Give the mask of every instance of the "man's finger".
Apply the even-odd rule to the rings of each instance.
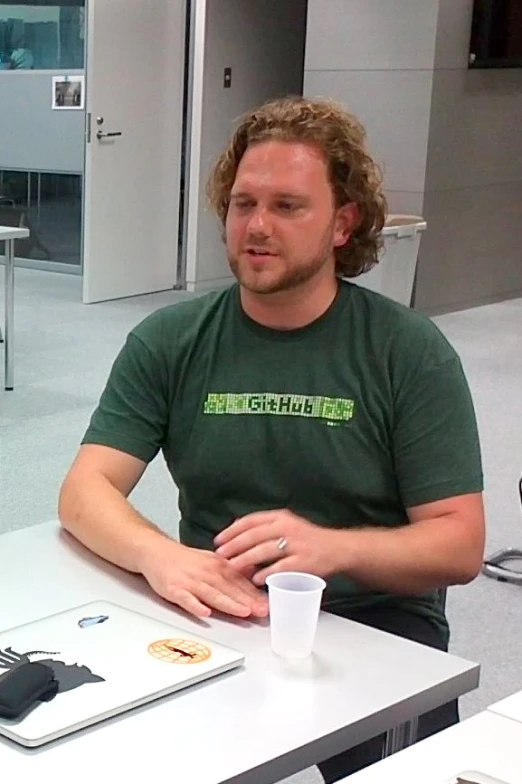
[[[176,590],[171,592],[170,596],[165,597],[193,616],[200,618],[205,618],[211,616],[211,609],[202,603],[191,593],[185,589],[177,588]]]
[[[264,585],[268,576],[281,572],[290,571],[301,571],[298,561],[294,557],[291,556],[281,559],[270,566],[259,571],[253,576],[253,584],[260,586]]]
[[[280,551],[275,540],[269,540],[253,547],[230,559],[230,565],[236,570],[241,571],[249,567],[269,563],[280,557]]]
[[[260,618],[266,617],[268,613],[268,600],[265,592],[261,590],[253,584],[251,578],[256,570],[255,566],[248,569],[251,576],[247,578],[244,574],[232,567],[228,561],[223,561],[226,565],[224,572],[215,576],[209,581],[217,588],[228,595],[233,599],[242,604],[249,606],[253,615]]]
[[[270,511],[266,511],[253,513],[237,519],[229,526],[217,535],[214,540],[215,545],[219,546],[226,543],[236,536],[257,526],[267,524],[273,523],[279,513],[279,510],[274,510]]]
[[[214,609],[219,611],[236,617],[245,618],[249,617],[252,613],[252,603],[247,600],[241,602],[231,596],[225,585],[224,590],[214,586],[202,583],[193,589],[197,594],[198,599]]]
[[[216,552],[222,557],[228,560],[245,552],[262,543],[275,540],[279,537],[275,536],[273,524],[262,524],[243,532],[238,532],[234,537],[224,544],[220,545]]]
[[[241,604],[245,604],[250,607],[252,614],[258,617],[266,617],[268,610],[268,603],[266,594],[258,588],[254,586],[250,579],[245,578],[240,572],[227,563],[227,571],[225,575],[214,582],[214,586]]]

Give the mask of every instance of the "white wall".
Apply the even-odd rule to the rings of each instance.
[[[52,78],[56,75],[63,75],[64,71],[34,71],[22,70],[0,71],[0,105],[9,117],[9,122],[0,121],[0,169],[15,169],[75,173],[82,173],[84,165],[85,110],[57,111],[52,109]],[[67,75],[84,74],[83,70],[68,70]]]
[[[84,144],[85,114],[84,110],[56,111],[52,110],[52,76],[65,74],[63,69],[38,71],[20,69],[12,71],[0,70],[0,108],[9,118],[9,122],[0,122],[0,169],[15,169],[75,173],[82,173],[84,166]],[[60,7],[46,6],[0,5],[0,19],[23,19],[25,23],[55,22],[59,34]],[[83,70],[68,69],[67,75],[84,74]],[[33,143],[37,136],[38,144]]]
[[[309,0],[305,58],[304,93],[309,96],[328,96],[341,102],[366,125],[371,152],[384,168],[386,189],[391,211],[421,213],[423,204],[439,0]]]
[[[522,79],[522,69],[468,69],[468,60],[473,0],[440,0],[424,205],[428,228],[420,247],[415,303],[415,307],[430,313],[452,311],[522,296]]]
[[[230,275],[217,221],[206,209],[205,186],[212,163],[226,145],[234,127],[234,121],[244,112],[269,98],[302,91],[304,41],[306,18],[306,0],[193,0],[194,58],[190,162],[188,168],[190,178],[186,240],[186,280],[188,291],[200,291],[215,288],[228,282]],[[223,72],[225,67],[232,67],[232,87],[223,88]]]
[[[422,214],[429,224],[420,246],[414,307],[433,314],[520,296],[522,284],[520,203],[522,196],[522,162],[520,132],[522,113],[522,70],[516,69],[468,70],[468,60],[473,0],[309,0],[305,60],[304,95],[324,95],[337,99],[366,124],[371,152],[383,166],[390,211]]]

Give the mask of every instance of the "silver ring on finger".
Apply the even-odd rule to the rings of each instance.
[[[285,537],[281,537],[277,542],[276,545],[278,550],[282,553],[284,552],[288,545],[287,539]]]

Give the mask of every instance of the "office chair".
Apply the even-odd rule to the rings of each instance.
[[[501,582],[508,582],[522,585],[522,571],[518,571],[510,568],[504,564],[514,560],[522,560],[522,549],[509,547],[501,550],[485,560],[482,569],[482,573]],[[520,501],[522,506],[522,477],[518,485]]]

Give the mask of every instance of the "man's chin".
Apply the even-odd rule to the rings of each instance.
[[[240,265],[231,265],[231,270],[240,285],[248,291],[257,294],[269,294],[284,290],[285,286],[284,281],[271,274],[264,272],[257,273],[250,270],[241,269]]]
[[[284,281],[264,280],[253,280],[247,275],[243,276],[236,276],[240,285],[246,290],[254,294],[261,295],[269,295],[281,292],[290,288]]]
[[[268,296],[296,289],[305,284],[315,276],[320,268],[311,267],[294,270],[284,270],[268,269],[256,271],[240,263],[229,261],[230,269],[242,287],[247,291],[260,296]]]

